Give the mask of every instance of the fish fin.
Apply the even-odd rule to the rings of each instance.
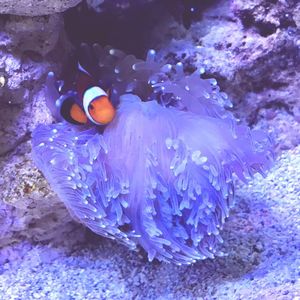
[[[97,78],[104,77],[102,76],[104,75],[99,73],[100,69],[98,65],[99,58],[97,52],[93,51],[92,47],[89,46],[85,43],[81,43],[81,44],[77,49],[77,58],[84,70],[88,72],[88,73],[91,77],[96,79]]]

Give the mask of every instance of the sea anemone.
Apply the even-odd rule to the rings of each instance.
[[[33,133],[33,152],[34,160],[52,187],[75,218],[98,234],[120,241],[134,249],[139,244],[147,251],[149,260],[154,258],[179,264],[189,264],[201,259],[212,258],[218,254],[216,244],[223,241],[219,233],[232,206],[234,197],[233,174],[245,182],[257,172],[264,174],[272,160],[272,144],[266,134],[256,130],[250,130],[247,126],[239,124],[225,108],[231,105],[226,94],[220,92],[215,79],[201,79],[202,68],[189,75],[184,73],[182,64],[172,65],[161,65],[155,61],[155,51],[149,51],[147,59],[143,61],[117,50],[97,45],[92,49],[85,45],[81,62],[97,79],[100,85],[110,89],[113,100],[118,106],[115,119],[105,128],[96,126],[77,126],[64,122],[48,125],[39,125]],[[49,97],[56,98],[60,96],[55,86],[55,81],[51,77],[48,84]]]

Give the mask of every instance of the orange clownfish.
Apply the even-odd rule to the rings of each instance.
[[[57,100],[56,105],[59,109],[62,118],[71,123],[78,125],[83,125],[91,122],[97,125],[106,125],[112,121],[115,115],[116,110],[109,98],[108,94],[98,86],[96,81],[92,77],[79,63],[78,65],[79,73],[76,82],[76,92],[69,92],[65,95]]]

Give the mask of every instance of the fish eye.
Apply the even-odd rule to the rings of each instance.
[[[88,107],[88,110],[94,110],[94,106],[91,102]]]

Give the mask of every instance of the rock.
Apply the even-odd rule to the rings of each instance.
[[[5,35],[10,37],[9,48],[16,50],[18,49],[26,53],[30,53],[35,60],[42,60],[38,55],[44,56],[54,49],[57,43],[63,27],[63,23],[62,16],[58,14],[53,14],[48,16],[35,17],[31,17],[9,16],[5,23],[4,29]]]
[[[32,18],[11,16],[7,18],[1,17],[0,20],[4,29],[1,33],[0,64],[0,77],[1,81],[0,94],[1,111],[2,115],[0,122],[0,156],[12,150],[23,141],[29,138],[29,125],[35,120],[32,116],[32,100],[41,88],[46,75],[51,69],[55,68],[56,63],[50,62],[45,56],[53,52],[55,46],[61,47],[61,55],[65,48],[59,38],[63,23],[61,17],[56,15]],[[50,34],[53,30],[54,34]]]
[[[68,9],[68,8],[76,6],[82,0],[62,0],[58,1],[36,0],[21,0],[17,2],[10,0],[2,0],[0,8],[0,14],[8,14],[24,16],[40,16],[47,15],[55,13],[62,12]]]
[[[0,183],[0,224],[1,228],[0,243],[1,246],[23,239],[38,241],[57,239],[57,232],[60,232],[60,237],[75,229],[69,213],[57,197],[49,188],[42,176],[31,162],[30,146],[29,136],[26,142],[24,141],[14,150],[13,155],[9,155],[0,160],[0,168],[5,175]]]
[[[193,69],[202,64],[206,70],[206,77],[215,77],[222,88],[228,94],[235,104],[234,110],[237,116],[252,126],[266,118],[270,119],[283,112],[291,116],[294,120],[294,129],[299,131],[300,127],[298,123],[300,114],[299,90],[300,76],[300,30],[299,26],[300,4],[295,1],[285,1],[275,2],[260,0],[246,1],[221,1],[203,12],[201,22],[196,22],[182,35],[172,39],[162,39],[160,45],[162,58],[178,61],[185,57],[185,65],[187,70]],[[295,135],[291,134],[289,126],[281,127],[280,134],[276,136],[280,142],[278,148],[284,149],[289,148],[295,143]],[[272,126],[267,127],[268,131],[277,126],[276,122],[272,122]],[[170,25],[169,32],[175,30]],[[183,31],[181,27],[176,32]]]
[[[59,65],[63,60],[66,47],[66,42],[62,39],[63,29],[62,17],[58,14],[44,17],[36,17],[0,16],[0,23],[3,29],[0,34],[0,144],[0,167],[1,171],[0,190],[0,223],[1,229],[0,246],[12,243],[21,239],[36,240],[55,239],[57,232],[69,232],[75,229],[67,211],[56,196],[50,191],[42,176],[32,164],[30,150],[30,136],[31,132],[38,122],[52,122],[52,117],[47,111],[43,86],[46,75],[51,70],[57,70]]]

